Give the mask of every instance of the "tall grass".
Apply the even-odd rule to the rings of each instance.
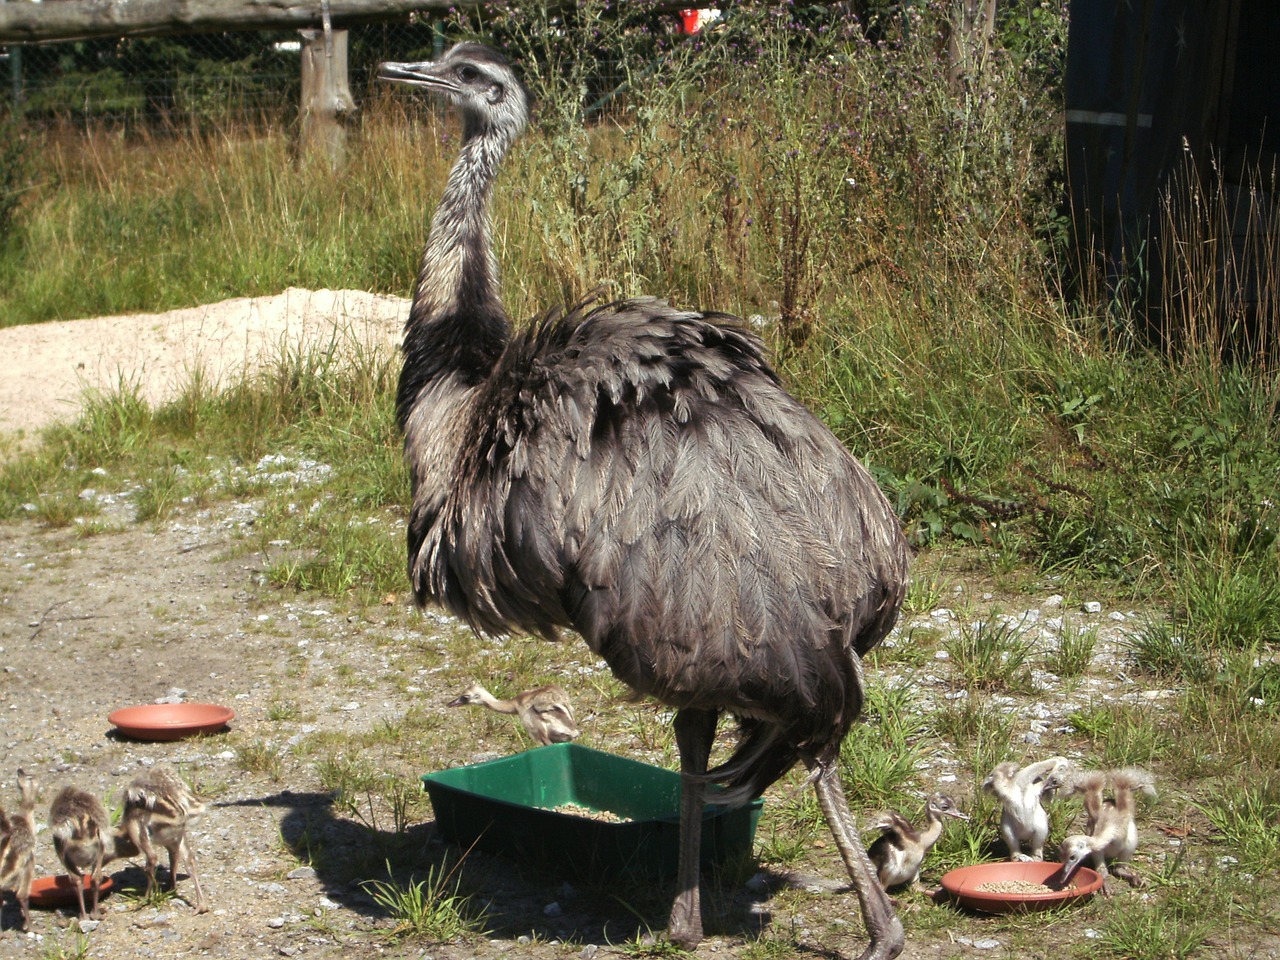
[[[1196,619],[1226,598],[1237,620],[1264,606],[1276,589],[1275,501],[1280,470],[1272,333],[1244,341],[1227,330],[1194,328],[1198,303],[1222,300],[1221,285],[1203,293],[1223,256],[1166,257],[1183,278],[1165,311],[1164,350],[1120,334],[1108,303],[1065,303],[1053,285],[1062,234],[1057,104],[1044,82],[1060,53],[1065,20],[1038,13],[1034,50],[1023,35],[991,59],[973,93],[957,93],[937,52],[935,10],[922,4],[885,20],[874,43],[851,21],[795,8],[735,12],[727,27],[687,43],[640,29],[640,5],[609,18],[550,24],[547,11],[521,5],[492,22],[535,93],[536,123],[510,156],[496,193],[495,238],[509,312],[523,318],[601,286],[614,295],[647,293],[756,318],[790,383],[873,469],[918,545],[949,539],[980,547],[997,570],[1028,563],[1057,573],[1109,578],[1119,589],[1166,595],[1180,617]],[[286,134],[230,132],[166,139],[99,131],[74,141],[51,137],[41,146],[41,176],[25,195],[0,259],[0,324],[164,308],[298,286],[358,287],[409,295],[427,220],[458,140],[454,121],[415,98],[386,91],[364,104],[347,167],[338,174],[298,161]],[[281,369],[276,385],[253,386],[227,401],[225,422],[246,450],[262,451],[290,415],[310,446],[351,432],[333,425],[313,371]],[[1219,200],[1185,185],[1190,201],[1168,207],[1183,250],[1227,219]],[[130,413],[106,442],[106,424],[88,427],[96,449],[76,462],[125,455],[137,427]],[[383,499],[402,482],[380,452],[375,482]],[[382,451],[396,443],[386,419],[363,432]],[[1239,268],[1234,286],[1271,286]],[[310,399],[300,407],[270,395],[300,391]],[[299,583],[346,582],[311,570]],[[606,61],[616,79],[602,86],[597,67]],[[1240,636],[1240,625],[1224,624],[1209,634]]]

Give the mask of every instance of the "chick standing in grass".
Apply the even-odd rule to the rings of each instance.
[[[446,705],[452,707],[478,703],[499,713],[517,716],[525,730],[536,743],[543,745],[573,741],[580,734],[566,690],[556,685],[546,685],[522,692],[510,699],[498,699],[477,682]]]
[[[179,869],[184,863],[193,883],[196,898],[194,906],[198,914],[208,910],[198,875],[195,855],[189,835],[190,829],[204,813],[205,806],[186,783],[174,772],[166,767],[156,766],[134,777],[125,790],[123,819],[119,831],[128,836],[129,844],[145,857],[149,896],[157,890],[156,871],[158,857],[157,846],[167,850],[169,857],[168,889],[175,890]]]
[[[1130,864],[1136,850],[1138,840],[1136,824],[1136,791],[1155,796],[1154,780],[1147,771],[1136,768],[1127,768],[1108,774],[1101,771],[1093,771],[1075,778],[1068,788],[1068,795],[1081,794],[1087,819],[1085,833],[1069,836],[1061,843],[1060,856],[1062,863],[1061,878],[1064,883],[1082,863],[1088,860],[1103,879],[1103,894],[1111,895],[1110,873],[1123,878],[1132,886],[1141,886],[1143,881],[1133,870]],[[1109,780],[1112,788],[1112,797],[1104,799],[1103,792]]]
[[[1070,766],[1069,761],[1061,757],[1054,757],[1020,768],[1013,762],[1004,762],[994,768],[983,783],[983,790],[998,797],[1003,805],[1000,828],[1011,861],[1043,861],[1043,849],[1048,836],[1049,822],[1041,801],[1062,786]],[[1025,845],[1029,853],[1021,852]]]
[[[919,830],[897,812],[890,812],[871,826],[882,833],[868,848],[868,855],[876,869],[881,886],[885,889],[918,882],[924,857],[941,836],[944,816],[968,821],[968,816],[959,810],[952,799],[944,793],[932,793],[926,801],[926,826]]]

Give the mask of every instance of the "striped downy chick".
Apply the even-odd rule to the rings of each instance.
[[[1147,771],[1137,768],[1126,768],[1109,774],[1094,771],[1077,778],[1069,788],[1069,794],[1081,794],[1086,814],[1086,833],[1069,836],[1060,845],[1060,858],[1062,862],[1061,879],[1065,882],[1084,861],[1088,860],[1104,880],[1103,893],[1110,896],[1110,875],[1115,874],[1137,888],[1143,882],[1129,864],[1137,848],[1136,805],[1135,792],[1140,791],[1150,796],[1155,796],[1154,779]],[[1113,796],[1104,798],[1104,791],[1109,781]]]
[[[134,777],[124,792],[124,814],[119,830],[146,860],[149,894],[158,885],[155,876],[159,847],[169,851],[170,864],[168,888],[175,888],[179,868],[185,864],[196,888],[196,912],[207,912],[207,907],[199,880],[194,852],[187,835],[189,830],[204,813],[205,807],[186,783],[173,771],[164,767],[156,767]]]
[[[968,821],[968,816],[959,810],[952,799],[942,792],[929,795],[926,804],[927,825],[921,830],[917,830],[900,814],[890,812],[872,826],[883,832],[868,848],[868,855],[876,869],[879,880],[884,889],[914,883],[918,880],[924,857],[941,836],[944,816]]]
[[[195,909],[197,913],[207,912],[208,908],[199,879],[195,854],[189,836],[190,829],[205,812],[205,806],[181,777],[169,768],[156,766],[134,777],[125,790],[123,819],[117,833],[122,833],[145,859],[149,894],[156,890],[157,847],[167,849],[169,856],[169,872],[168,889],[175,889],[179,868],[184,865],[189,873],[195,889]]]
[[[1041,802],[1043,798],[1064,785],[1070,765],[1066,758],[1053,757],[1021,768],[1014,762],[1004,762],[994,768],[981,786],[984,791],[995,795],[1002,803],[1000,833],[1007,847],[1010,861],[1043,861],[1043,848],[1048,836],[1049,821]],[[1025,845],[1030,853],[1022,853]]]
[[[75,888],[81,919],[100,919],[99,901],[102,866],[119,856],[128,856],[138,853],[130,848],[129,840],[112,829],[110,818],[103,804],[96,796],[73,786],[66,786],[55,797],[50,807],[49,826],[54,848]],[[83,879],[90,876],[91,908],[86,912]]]
[[[17,814],[9,816],[0,808],[0,898],[6,890],[13,892],[21,910],[23,930],[28,928],[30,921],[29,894],[35,871],[35,829],[34,808],[38,786],[37,780],[18,769],[18,785],[20,793],[20,808]]]

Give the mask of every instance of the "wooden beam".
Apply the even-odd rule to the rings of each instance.
[[[0,44],[34,43],[106,37],[170,35],[253,30],[321,28],[323,0],[56,0],[47,3],[24,0],[0,0]],[[443,15],[454,9],[471,10],[482,8],[486,0],[328,0],[331,27],[338,28],[405,17],[414,12]],[[689,4],[690,0],[649,0],[649,11],[672,13]],[[559,0],[558,5],[570,7],[577,0]],[[844,0],[815,0],[823,4],[835,4]]]
[[[320,28],[322,16],[322,0],[63,0],[41,3],[0,1],[0,43],[22,43],[91,38],[236,31],[243,30]],[[482,0],[329,0],[328,5],[332,26],[338,28],[366,22],[390,19],[417,11],[445,13],[452,8],[480,7]]]

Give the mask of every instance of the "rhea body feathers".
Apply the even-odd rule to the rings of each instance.
[[[906,584],[907,552],[896,518],[870,476],[821,422],[783,389],[757,338],[726,315],[678,310],[653,298],[552,310],[526,330],[513,334],[498,297],[487,205],[499,162],[527,121],[527,96],[500,53],[464,42],[436,62],[382,65],[380,76],[437,92],[460,108],[464,143],[433,218],[405,334],[397,407],[414,491],[408,530],[409,573],[418,603],[440,603],[486,634],[525,631],[553,638],[561,628],[574,628],[631,689],[677,708],[676,733],[689,795],[701,806],[700,781],[721,782],[730,801],[750,800],[800,760],[812,768],[820,793],[844,810],[833,768],[840,744],[863,704],[860,656],[880,642],[896,620]],[[737,715],[744,732],[732,757],[712,771],[705,770],[717,718],[723,711]],[[841,849],[880,890],[851,823],[843,823]],[[673,924],[685,944],[696,943],[702,932],[697,922]],[[889,914],[870,925],[882,934],[898,921]]]

